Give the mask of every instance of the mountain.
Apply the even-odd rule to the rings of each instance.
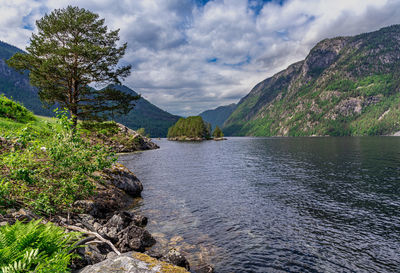
[[[334,135],[375,135],[390,134],[400,130],[400,25],[394,25],[380,30],[351,37],[339,37],[321,41],[311,50],[305,60],[292,64],[288,68],[261,82],[254,87],[249,94],[240,100],[236,109],[225,122],[223,131],[227,135],[285,136]]]
[[[18,52],[22,52],[23,51],[13,46],[6,43],[0,41],[0,94],[3,93],[8,97],[12,97],[16,101],[17,101],[38,115],[52,116],[53,114],[52,110],[44,108],[39,98],[37,89],[30,85],[29,80],[27,73],[21,73],[9,67],[4,61],[8,59],[13,55]]]
[[[167,136],[168,128],[170,127],[178,121],[180,117],[169,113],[159,108],[143,98],[141,98],[135,102],[135,106],[134,109],[124,116],[117,116],[115,119],[116,121],[125,125],[130,128],[135,130],[139,128],[145,128],[146,132],[150,134],[150,136],[155,137],[163,137]],[[114,88],[133,95],[137,95],[137,93],[131,89],[127,87],[122,85],[123,86],[114,86]]]
[[[8,97],[12,98],[22,104],[37,115],[52,116],[54,115],[52,110],[43,107],[38,95],[38,90],[30,85],[29,78],[27,73],[20,73],[10,67],[4,62],[17,52],[22,52],[22,50],[3,42],[0,42],[0,94],[4,94]],[[134,109],[125,116],[116,117],[116,121],[121,123],[133,129],[144,128],[153,137],[162,137],[167,135],[168,128],[174,124],[180,117],[171,114],[163,110],[152,104],[142,97],[141,99],[137,101]],[[136,92],[125,86],[120,86],[118,88],[136,95]]]
[[[205,121],[211,124],[212,128],[214,128],[218,125],[220,127],[222,127],[227,118],[229,117],[236,108],[237,104],[229,104],[231,105],[222,106],[215,108],[217,109],[209,110],[205,111],[198,115],[203,118],[204,122]]]

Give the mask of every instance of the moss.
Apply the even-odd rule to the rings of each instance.
[[[158,260],[147,255],[142,253],[134,252],[132,256],[135,258],[148,264],[148,268],[151,269],[155,268],[156,266],[160,266],[160,268],[158,272],[163,273],[185,273],[189,272],[185,269],[181,267],[169,264],[165,262],[159,261]]]

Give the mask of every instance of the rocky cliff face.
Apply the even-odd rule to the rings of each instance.
[[[249,94],[240,101],[237,108],[227,120],[224,125],[224,131],[226,135],[245,135],[268,136],[274,135],[289,136],[314,135],[372,135],[389,134],[400,130],[400,125],[398,121],[400,117],[400,81],[399,77],[400,59],[400,25],[395,25],[381,30],[352,37],[341,37],[323,40],[312,49],[306,59],[290,66],[285,70],[261,82],[254,87]]]

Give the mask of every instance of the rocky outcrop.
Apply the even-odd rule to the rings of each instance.
[[[146,137],[131,129],[122,124],[113,122],[107,122],[109,123],[97,124],[84,124],[86,131],[83,135],[91,144],[96,145],[102,145],[111,148],[114,152],[119,153],[127,153],[146,150],[155,149],[159,148],[159,146],[153,142],[152,142],[150,138]],[[103,131],[102,126],[106,128]]]
[[[87,200],[79,200],[74,203],[74,208],[83,212],[99,218],[106,218],[109,214],[127,207],[132,202],[132,198],[140,196],[143,189],[143,185],[133,172],[129,170],[121,164],[117,163],[111,168],[103,171],[103,173],[99,174],[103,179],[103,183],[97,183],[96,188],[96,194],[91,198]]]
[[[106,179],[119,189],[122,190],[128,194],[133,197],[139,197],[143,189],[143,185],[135,175],[135,174],[121,164],[117,163],[110,169],[105,170],[104,173]]]
[[[178,137],[172,137],[168,138],[168,140],[173,141],[201,141],[208,140],[207,138],[197,137],[180,136]]]
[[[86,267],[79,273],[144,273],[165,272],[184,273],[188,272],[186,269],[166,263],[150,257],[146,255],[141,253],[130,252],[119,256],[112,257],[94,265]]]
[[[184,256],[178,251],[174,249],[171,249],[171,250],[159,260],[163,261],[168,262],[168,263],[182,267],[188,270],[190,270],[190,266],[185,256]]]
[[[128,211],[121,211],[116,213],[107,219],[99,219],[87,214],[80,214],[69,220],[69,223],[73,223],[74,226],[82,227],[87,230],[92,232],[96,232],[104,238],[112,242],[121,253],[135,250],[136,251],[143,251],[156,243],[155,239],[151,235],[144,227],[147,223],[147,218]],[[114,256],[115,254],[109,245],[105,243],[98,243],[94,244],[87,244],[77,250],[77,254],[82,258],[74,260],[72,268],[76,270],[88,265],[92,265]],[[60,225],[65,226],[64,222],[67,219],[59,219],[62,221]]]
[[[98,182],[96,195],[89,200],[82,200],[75,202],[74,206],[84,212],[80,214],[56,215],[48,219],[42,219],[43,222],[50,221],[69,230],[84,232],[88,236],[79,243],[80,247],[75,250],[79,257],[72,262],[71,268],[75,273],[85,267],[81,272],[187,272],[190,268],[189,263],[183,255],[174,249],[164,250],[162,254],[157,257],[159,260],[137,252],[145,252],[157,242],[145,228],[148,221],[146,217],[123,209],[132,203],[132,196],[139,196],[144,187],[134,174],[120,164],[116,164],[113,168],[105,172],[103,184]],[[6,215],[0,215],[0,226],[13,223],[17,220],[26,222],[41,218],[27,209],[16,210],[11,208]],[[102,240],[98,240],[97,236],[101,236]],[[123,254],[117,256],[118,251]]]

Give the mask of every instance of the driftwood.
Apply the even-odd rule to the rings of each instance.
[[[91,243],[89,242],[96,238],[97,238],[100,241],[104,243],[107,243],[117,255],[121,255],[121,254],[115,246],[108,240],[104,239],[101,235],[96,232],[90,231],[76,226],[68,225],[64,225],[64,227],[70,230],[72,230],[84,233],[90,235],[94,236],[95,238],[91,237],[87,238],[79,242],[78,243],[77,245],[81,244],[86,243]],[[91,238],[90,239],[90,240],[87,239]],[[99,241],[94,241],[97,242]]]

